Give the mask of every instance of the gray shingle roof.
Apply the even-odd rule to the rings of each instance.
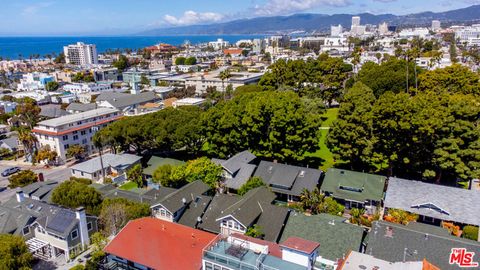
[[[41,109],[40,116],[48,118],[55,118],[63,116],[68,114],[70,113],[66,111],[62,109],[61,110],[61,105],[49,104],[48,105],[44,105],[40,106]]]
[[[21,188],[21,189],[25,194],[26,196],[31,197],[35,197],[42,201],[47,202],[51,202],[50,199],[52,191],[60,184],[56,181],[46,181],[44,182],[36,182]]]
[[[185,205],[183,204],[188,204],[195,200],[196,197],[205,193],[212,188],[207,185],[199,180],[193,182],[188,184],[181,188],[171,193],[162,199],[158,200],[155,204],[160,204],[166,208],[172,213],[174,213],[181,209]]]
[[[406,248],[406,261],[419,261],[425,258],[430,262],[443,270],[456,270],[460,267],[449,264],[449,259],[452,248],[465,248],[470,252],[475,252],[475,254],[480,254],[480,243],[475,241],[460,238],[453,236],[436,235],[434,230],[428,234],[414,230],[406,226],[382,221],[373,222],[373,227],[369,234],[368,244],[365,253],[372,255],[377,258],[393,262],[398,262],[403,261]]]
[[[358,226],[346,223],[344,218],[339,217],[326,214],[307,216],[301,213],[291,213],[283,232],[281,239],[282,242],[291,237],[299,237],[308,240],[320,243],[319,255],[331,261],[336,261],[347,255],[350,250],[360,251],[364,230]]]
[[[223,215],[223,210],[230,205],[232,205],[241,200],[241,197],[236,195],[216,194],[213,198],[206,211],[202,218],[202,222],[197,227],[213,233],[220,233],[220,222],[216,220]]]
[[[133,164],[141,160],[141,157],[139,156],[128,154],[124,154],[118,155],[109,153],[102,156],[103,164],[104,168],[113,167],[123,169],[127,168]],[[91,159],[71,167],[72,171],[73,170],[81,171],[87,173],[93,173],[101,170],[101,166],[100,157],[95,158]]]
[[[114,99],[123,98],[129,96],[130,94],[123,93],[119,92],[112,92],[108,91],[110,92],[103,92],[96,97],[98,98],[94,99],[98,102],[99,101],[111,100]]]
[[[126,108],[130,106],[141,104],[149,102],[153,102],[157,100],[158,98],[154,92],[146,92],[134,95],[129,95],[117,98],[105,100],[114,107],[118,109],[122,109]]]
[[[438,219],[474,225],[480,225],[480,192],[476,191],[450,187],[409,180],[394,178],[389,178],[384,206],[388,208],[393,208],[400,209],[426,216]]]
[[[299,196],[304,189],[313,190],[318,184],[321,174],[320,170],[289,165],[265,161],[261,161],[253,176],[259,177],[267,184],[271,187],[274,192],[284,194]]]
[[[11,136],[11,137],[4,139],[0,141],[0,145],[4,145],[3,144],[8,148],[12,150],[18,149],[19,142],[18,141],[18,137],[16,136]]]
[[[248,164],[255,160],[256,158],[257,157],[248,151],[244,151],[239,153],[238,153],[227,160],[221,165],[231,174],[235,174],[244,164]]]
[[[236,173],[234,177],[235,178],[229,178],[225,180],[225,183],[226,187],[237,190],[242,186],[249,180],[256,168],[256,165],[250,164],[243,164]]]
[[[96,109],[97,107],[97,105],[93,103],[89,103],[85,104],[81,103],[70,103],[67,107],[66,109],[67,111],[84,112]]]
[[[289,208],[263,203],[262,204],[263,211],[258,220],[257,224],[261,229],[264,234],[265,234],[264,239],[265,240],[277,243],[281,235],[282,230],[286,224],[289,213]]]
[[[185,162],[178,160],[169,158],[165,158],[156,156],[152,156],[148,161],[147,164],[147,168],[143,169],[143,174],[152,176],[156,169],[161,166],[163,165],[167,165],[167,164],[172,166],[181,165],[185,163]]]
[[[205,211],[213,198],[209,196],[199,195],[198,195],[187,207],[182,215],[178,221],[180,224],[195,228],[198,222],[198,218],[202,218],[203,215]]]

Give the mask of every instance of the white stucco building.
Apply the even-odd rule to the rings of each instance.
[[[90,44],[86,44],[79,42],[76,44],[69,45],[64,47],[64,51],[66,63],[76,65],[85,66],[98,64],[98,56],[97,52],[96,45]]]

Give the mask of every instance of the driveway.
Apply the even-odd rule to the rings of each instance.
[[[20,161],[12,161],[0,160],[0,173],[7,168],[17,166],[24,170],[31,170],[38,174],[43,172],[45,181],[50,180],[58,181],[59,182],[63,182],[69,179],[71,175],[71,171],[67,166],[63,165],[64,166],[46,168],[42,165],[32,166],[31,164]],[[16,191],[14,189],[6,188],[8,189],[0,192],[0,203],[7,201],[10,197],[14,195]],[[0,175],[0,187],[7,187],[9,183],[8,177],[4,177]]]

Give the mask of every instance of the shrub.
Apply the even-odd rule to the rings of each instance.
[[[468,239],[474,240],[477,241],[478,239],[479,227],[467,225],[463,228],[463,232],[462,237]]]
[[[18,173],[9,177],[9,182],[10,182],[9,186],[10,188],[23,187],[33,183],[37,181],[38,179],[37,175],[32,171],[30,170],[23,170],[25,171],[21,171]]]

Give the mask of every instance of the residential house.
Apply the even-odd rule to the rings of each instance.
[[[459,269],[459,265],[450,263],[450,255],[455,248],[463,248],[468,252],[472,252],[475,254],[480,254],[480,243],[478,242],[453,236],[446,230],[430,225],[417,223],[413,222],[406,226],[398,224],[381,221],[375,221],[372,225],[372,229],[369,233],[368,237],[368,241],[365,253],[373,256],[379,259],[394,263],[408,261],[417,261],[425,259],[437,267],[443,270],[455,270]],[[478,260],[476,255],[473,260]]]
[[[385,198],[385,208],[390,209],[390,208],[404,210],[419,215],[419,221],[438,225],[442,221],[451,221],[462,224],[480,226],[479,204],[480,206],[480,192],[472,190],[450,187],[410,180],[401,179],[392,177],[388,182],[388,186]]]
[[[98,105],[94,103],[71,103],[67,106],[66,111],[72,114],[80,113],[97,109],[98,107]]]
[[[262,233],[264,234],[263,239],[274,242],[278,241],[282,230],[289,214],[288,208],[272,205],[276,196],[266,187],[260,187],[251,190],[242,196],[221,194],[215,195],[208,207],[201,221],[198,225],[198,228],[215,233],[220,233],[225,236],[235,233],[245,234],[250,227],[257,225]]]
[[[170,269],[185,269],[198,270],[202,269],[202,256],[203,250],[208,244],[214,240],[216,236],[210,233],[188,227],[183,225],[149,217],[139,219],[130,221],[120,232],[104,249],[107,254],[107,262],[104,269],[153,269],[157,270]]]
[[[154,92],[145,92],[139,94],[133,95],[129,95],[121,97],[102,101],[97,98],[97,103],[99,107],[112,108],[118,109],[118,110],[122,111],[127,114],[136,114],[140,113],[139,107],[148,103],[156,103],[159,99]]]
[[[363,251],[363,247],[362,243],[364,235],[364,229],[358,226],[352,224],[346,223],[346,219],[341,217],[325,214],[307,216],[301,213],[293,212],[290,216],[286,224],[280,240],[285,241],[292,237],[298,237],[315,242],[320,243],[320,247],[318,251],[318,255],[315,261],[315,269],[328,270],[336,269],[340,260],[343,259],[350,250],[359,251]]]
[[[208,185],[199,180],[196,181],[192,182],[162,198],[160,198],[151,206],[152,212],[152,216],[156,218],[172,222],[179,222],[183,215],[189,210],[199,214],[195,218],[195,223],[198,222],[210,200],[208,196],[201,196],[211,189]],[[195,207],[205,207],[199,210]]]
[[[129,200],[134,202],[141,203],[145,203],[151,206],[155,204],[155,202],[163,198],[176,191],[176,189],[165,187],[161,187],[158,189],[151,189],[147,191],[141,190],[136,191],[128,190],[123,190],[116,187],[112,184],[103,185],[103,184],[94,183],[89,186],[94,188],[101,193],[103,198],[107,198],[112,199],[121,198]]]
[[[92,142],[92,138],[98,130],[119,119],[122,117],[120,113],[117,109],[105,108],[101,108],[80,113],[73,114],[60,117],[39,122],[35,128],[32,131],[37,138],[40,147],[44,147],[49,146],[51,150],[56,151],[59,158],[65,160],[66,160],[67,149],[72,145],[80,145],[85,147],[87,153],[91,154],[97,151]]]
[[[111,177],[114,183],[121,184],[126,180],[126,172],[135,165],[140,163],[142,157],[138,156],[129,154],[122,154],[120,155],[108,153],[98,157],[94,158],[75,165],[71,167],[72,176],[74,177],[90,179],[90,180],[97,181],[102,179],[105,177]]]
[[[42,120],[44,120],[61,117],[66,115],[71,114],[65,110],[64,111],[61,107],[61,105],[53,104],[49,104],[40,106],[40,107],[41,110],[39,115]]]
[[[284,270],[306,270],[311,268],[301,263],[309,260],[309,255],[304,254],[303,249],[310,249],[314,246],[318,247],[318,243],[312,243],[299,239],[294,242],[291,240],[283,245],[278,245],[274,243],[244,236],[240,234],[233,234],[227,237],[222,235],[218,236],[204,248],[202,260],[203,270],[213,270],[217,269],[234,270],[239,270],[248,269],[255,270],[259,269]],[[297,253],[297,249],[302,251]],[[313,253],[317,250],[315,247]]]
[[[2,140],[0,140],[0,148],[6,149],[13,153],[18,151],[19,149],[19,143],[18,136],[14,135],[10,137]]]
[[[48,203],[52,203],[51,201],[51,197],[54,189],[59,185],[59,182],[49,180],[51,181],[44,181],[46,182],[40,181],[36,182],[21,188],[25,197],[28,198],[39,201],[42,201]]]
[[[303,189],[312,190],[316,188],[322,173],[320,170],[289,165],[266,161],[261,161],[253,176],[259,177],[265,182],[278,197],[278,199],[286,201],[299,201]]]
[[[248,151],[244,151],[239,153],[238,153],[227,160],[215,159],[211,159],[215,163],[222,166],[223,170],[224,183],[226,188],[234,190],[238,190],[249,180],[256,168],[255,161],[257,157]]]
[[[340,169],[330,168],[325,174],[321,187],[321,191],[330,196],[343,203],[347,209],[356,208],[365,208],[369,214],[375,213],[376,207],[381,207],[384,196],[386,177],[382,176]]]
[[[394,263],[379,259],[367,254],[361,253],[355,251],[351,251],[345,259],[337,269],[338,270],[352,270],[365,269],[388,270],[441,270],[429,262],[425,259],[416,261],[394,262]]]
[[[35,256],[44,259],[54,259],[63,256],[67,262],[72,254],[77,254],[90,244],[90,236],[97,231],[97,218],[92,216],[87,215],[82,207],[78,208],[74,211],[40,201],[25,197],[21,190],[12,199],[0,205],[0,233],[13,234],[22,236],[26,239],[26,243],[30,252]]]

